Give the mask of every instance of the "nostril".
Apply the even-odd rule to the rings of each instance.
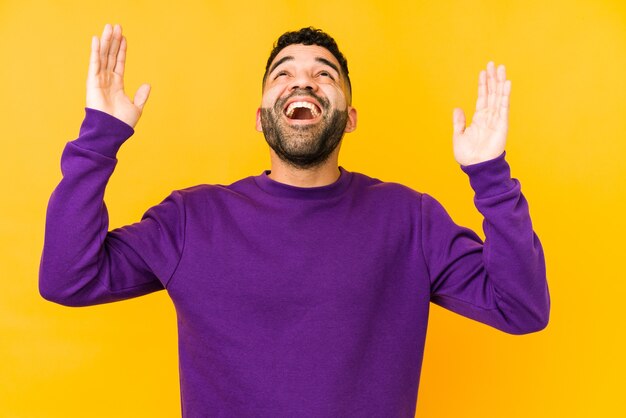
[[[316,87],[314,83],[307,81],[297,81],[293,80],[295,81],[288,87],[292,90],[305,90],[312,91],[316,90]]]

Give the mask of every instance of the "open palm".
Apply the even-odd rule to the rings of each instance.
[[[122,28],[118,25],[112,26],[108,23],[104,28],[101,38],[94,36],[92,40],[90,61],[87,82],[86,107],[106,112],[133,127],[137,124],[150,92],[150,87],[147,83],[140,86],[132,100],[124,93],[124,75],[127,45],[126,40],[122,35]]]
[[[479,77],[478,97],[476,105],[476,110],[470,126],[466,127],[466,120],[464,112],[458,108],[454,109],[453,118],[453,145],[455,158],[458,163],[465,166],[482,162],[498,157],[504,152],[508,127],[509,100],[511,88],[511,82],[506,79],[505,67],[501,64],[496,70],[494,62],[489,62],[486,70],[481,71]]]

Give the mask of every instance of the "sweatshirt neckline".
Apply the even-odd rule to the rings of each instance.
[[[328,185],[315,187],[302,187],[294,186],[279,182],[272,179],[268,176],[272,171],[266,170],[258,176],[253,178],[258,187],[267,193],[278,197],[282,197],[302,199],[325,199],[335,197],[341,195],[348,187],[352,178],[352,174],[339,165],[340,176],[336,181]]]

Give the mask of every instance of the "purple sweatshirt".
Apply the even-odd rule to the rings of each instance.
[[[177,311],[183,417],[414,417],[430,302],[509,333],[520,334],[541,330],[548,322],[549,300],[542,249],[532,227],[526,201],[503,156],[464,168],[475,192],[475,205],[484,216],[485,244],[474,232],[456,225],[435,199],[398,184],[388,183],[340,168],[341,175],[335,183],[323,187],[298,188],[273,181],[266,172],[227,185],[202,185],[174,192],[160,204],[148,210],[140,222],[108,232],[108,219],[103,197],[108,179],[115,169],[117,149],[134,133],[131,127],[105,113],[88,109],[78,139],[67,144],[61,162],[63,178],[49,201],[39,287],[44,298],[72,307],[112,302],[166,289]]]

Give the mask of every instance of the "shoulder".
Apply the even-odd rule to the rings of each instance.
[[[403,214],[410,214],[412,220],[422,219],[417,222],[425,222],[429,224],[435,224],[438,228],[440,224],[446,224],[452,221],[444,206],[435,198],[430,194],[418,191],[410,187],[400,183],[383,181],[360,173],[353,173],[360,200],[371,206],[375,206],[378,210],[382,210],[390,216],[402,219]]]
[[[361,173],[353,172],[352,189],[372,195],[378,198],[390,198],[414,200],[420,200],[424,194],[404,184],[396,182],[384,181],[378,178],[372,177]]]
[[[182,196],[191,197],[198,195],[212,194],[229,193],[235,192],[250,185],[253,181],[253,177],[251,176],[236,181],[230,184],[222,184],[218,183],[212,184],[200,184],[176,190],[172,192]]]
[[[228,201],[234,199],[246,198],[248,194],[246,191],[254,187],[254,182],[253,177],[247,177],[230,184],[201,184],[176,190],[172,192],[173,196],[184,201],[186,205],[211,202]]]

